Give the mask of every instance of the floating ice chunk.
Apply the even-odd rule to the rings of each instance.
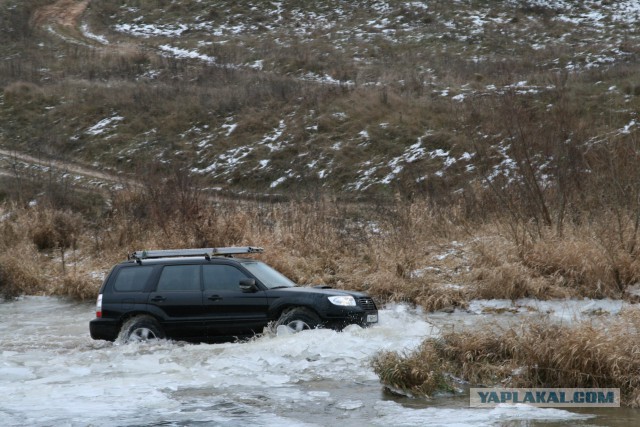
[[[535,421],[575,421],[593,418],[595,415],[574,413],[569,411],[552,408],[538,408],[520,404],[516,405],[501,406],[488,410],[481,408],[451,408],[431,407],[423,409],[413,409],[391,401],[378,401],[375,406],[378,416],[374,421],[374,425],[415,426],[427,427],[432,426],[488,426],[510,424],[517,421],[524,421],[528,423]]]
[[[349,410],[354,410],[360,408],[364,406],[363,402],[359,400],[348,400],[346,401],[340,402],[336,404],[336,407],[340,409]]]

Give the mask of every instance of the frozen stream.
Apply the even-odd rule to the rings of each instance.
[[[384,392],[369,365],[370,358],[382,349],[413,349],[427,336],[438,334],[438,328],[427,322],[426,317],[401,306],[380,311],[380,325],[367,329],[352,326],[340,334],[329,330],[307,331],[293,335],[264,336],[249,342],[199,345],[165,341],[123,345],[91,340],[88,334],[88,322],[93,316],[94,304],[79,304],[49,297],[25,297],[13,302],[0,302],[0,426],[95,426],[190,425],[219,426],[339,426],[524,425],[607,425],[606,415],[527,407],[504,407],[493,409],[468,409],[468,396],[442,397],[432,401],[402,398]],[[639,412],[618,409],[627,421],[638,416]],[[443,322],[443,317],[434,316],[435,322]]]

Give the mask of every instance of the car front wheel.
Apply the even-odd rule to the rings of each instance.
[[[118,342],[141,342],[156,339],[161,339],[165,338],[164,332],[158,322],[151,316],[142,315],[130,318],[124,323],[117,339]]]
[[[286,326],[294,332],[299,332],[305,330],[314,329],[320,326],[321,322],[320,318],[315,313],[308,309],[302,307],[298,307],[287,311],[282,314],[276,323],[276,328],[282,325]]]

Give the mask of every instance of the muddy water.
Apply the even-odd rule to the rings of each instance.
[[[425,337],[437,335],[438,329],[422,315],[401,305],[381,311],[379,325],[366,330],[354,326],[341,333],[325,330],[306,331],[295,335],[285,334],[264,336],[245,343],[205,344],[194,345],[168,341],[123,345],[91,340],[88,334],[88,322],[93,316],[93,305],[73,303],[54,298],[27,297],[13,302],[0,302],[0,426],[88,426],[196,425],[211,426],[345,426],[512,425],[625,425],[640,423],[640,412],[631,410],[573,411],[524,407],[504,407],[492,409],[469,409],[467,396],[443,396],[431,401],[403,398],[384,392],[369,365],[370,358],[380,350],[414,349]],[[451,325],[457,314],[445,318],[436,316],[434,322]],[[460,324],[469,322],[467,313]]]

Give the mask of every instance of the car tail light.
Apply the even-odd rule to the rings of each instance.
[[[102,316],[102,294],[99,294],[97,298],[96,307],[96,316],[97,318],[101,318]]]

